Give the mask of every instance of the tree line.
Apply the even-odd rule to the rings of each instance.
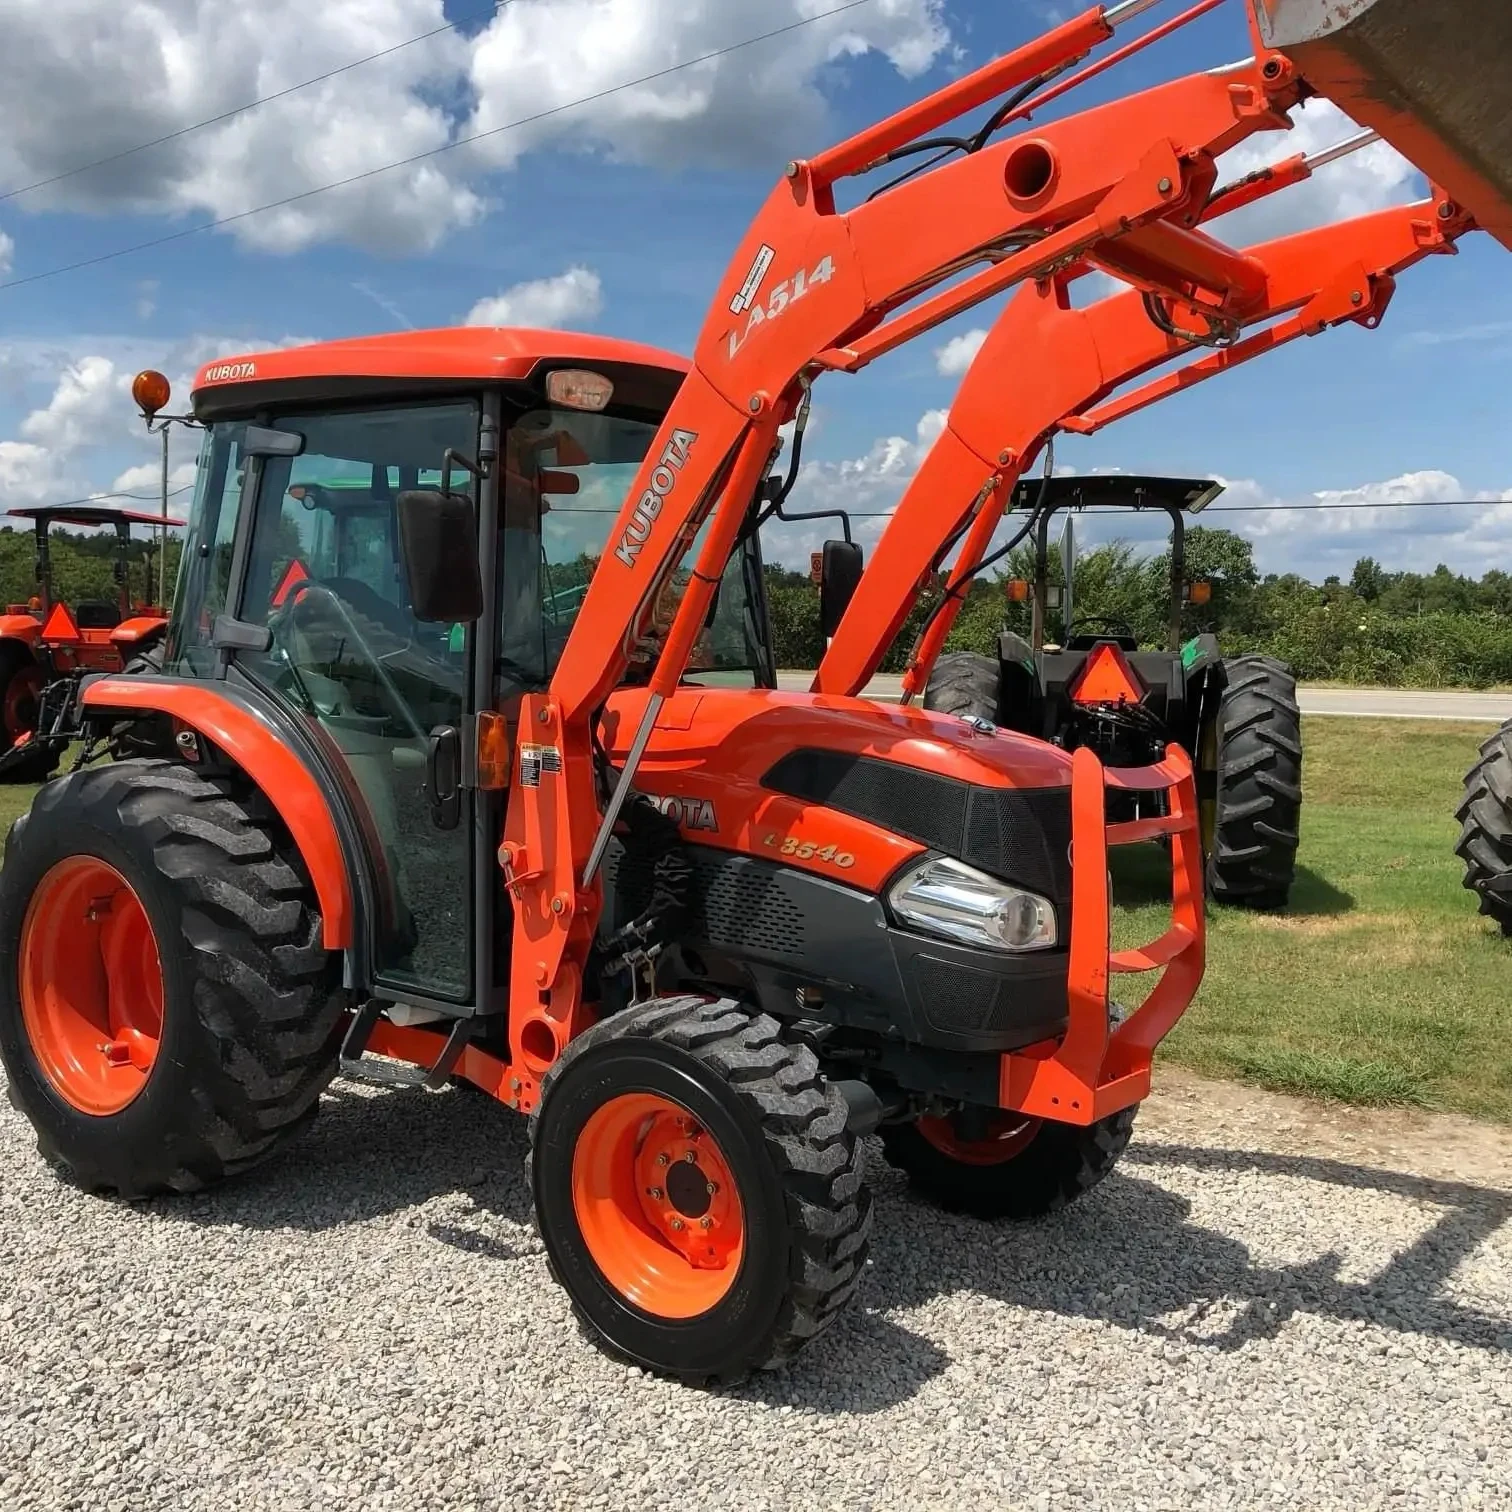
[[[1211,584],[1210,602],[1183,607],[1182,636],[1214,631],[1228,652],[1260,651],[1288,661],[1301,679],[1409,687],[1486,687],[1512,684],[1512,575],[1494,569],[1475,579],[1439,565],[1430,573],[1391,572],[1369,557],[1359,559],[1347,581],[1331,575],[1318,585],[1297,574],[1259,574],[1249,540],[1227,529],[1192,525],[1185,536],[1186,577]],[[1076,619],[1095,616],[1125,622],[1143,646],[1154,649],[1166,645],[1170,555],[1141,555],[1129,544],[1117,542],[1078,553],[1072,609]],[[1027,545],[972,583],[946,648],[995,654],[997,634],[1006,629],[1029,634],[1030,607],[1007,597],[1007,581],[1033,578],[1033,553]],[[778,666],[812,668],[824,651],[817,621],[817,587],[803,574],[768,565],[766,581]],[[918,604],[884,660],[883,671],[900,671],[937,595]],[[1047,614],[1047,639],[1065,633],[1058,612]],[[1058,552],[1051,548],[1050,581],[1062,581]]]

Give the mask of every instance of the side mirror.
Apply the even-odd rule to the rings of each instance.
[[[243,457],[259,456],[264,457],[296,457],[303,452],[305,439],[302,433],[278,430],[249,424],[245,429],[240,444],[240,452]]]
[[[835,634],[859,584],[863,569],[863,554],[861,548],[853,542],[841,540],[827,540],[823,546],[820,571],[820,611],[821,633],[827,639]]]
[[[465,623],[476,621],[483,612],[483,593],[478,554],[477,526],[472,502],[463,495],[427,490],[404,490],[397,495],[396,504],[400,554],[413,613],[419,621]]]

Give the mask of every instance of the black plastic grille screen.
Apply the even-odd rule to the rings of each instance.
[[[802,749],[784,756],[764,775],[764,787],[846,812],[962,860],[991,875],[1022,884],[1068,909],[1070,902],[1070,865],[1071,813],[1069,788],[1015,790],[980,787],[955,779],[877,759],[824,750]]]
[[[1000,997],[1006,997],[1011,985],[995,975],[920,954],[912,963],[919,998],[929,1022],[937,1029],[961,1033],[989,1032],[1005,1027],[999,1021]]]
[[[693,868],[687,936],[714,945],[790,956],[802,954],[805,944],[804,915],[781,888],[778,870],[762,862],[689,847]],[[627,859],[624,850],[614,844],[605,857],[606,880],[615,888],[615,925],[626,922],[644,910],[651,895],[649,866],[639,857]]]

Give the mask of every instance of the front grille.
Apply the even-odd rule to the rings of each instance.
[[[819,749],[796,750],[778,761],[762,779],[763,787],[835,809],[869,821],[936,849],[958,854],[971,786],[962,781],[872,758]]]
[[[690,891],[690,912],[685,935],[718,947],[785,956],[802,955],[806,942],[804,915],[780,887],[780,873],[768,864],[733,855],[689,847],[693,873]],[[605,879],[614,890],[616,927],[639,915],[651,898],[650,868],[642,857],[629,857],[617,844],[605,856]]]
[[[1071,895],[1071,810],[1069,789],[999,790],[979,788],[972,790],[961,859],[990,875],[1017,882],[1068,909]]]

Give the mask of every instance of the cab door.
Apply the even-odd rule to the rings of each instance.
[[[467,457],[477,449],[480,411],[475,401],[450,399],[430,404],[332,410],[283,416],[267,423],[303,438],[298,456],[263,457],[240,585],[239,622],[268,631],[264,647],[236,651],[236,664],[314,727],[328,756],[337,764],[362,825],[378,891],[378,917],[372,943],[375,986],[401,1000],[475,1003],[474,798],[460,780],[463,733],[469,729],[475,627],[423,623],[411,613],[399,554],[395,502],[401,483],[436,470],[448,448]],[[458,472],[449,485],[460,493],[472,487],[471,476]]]

